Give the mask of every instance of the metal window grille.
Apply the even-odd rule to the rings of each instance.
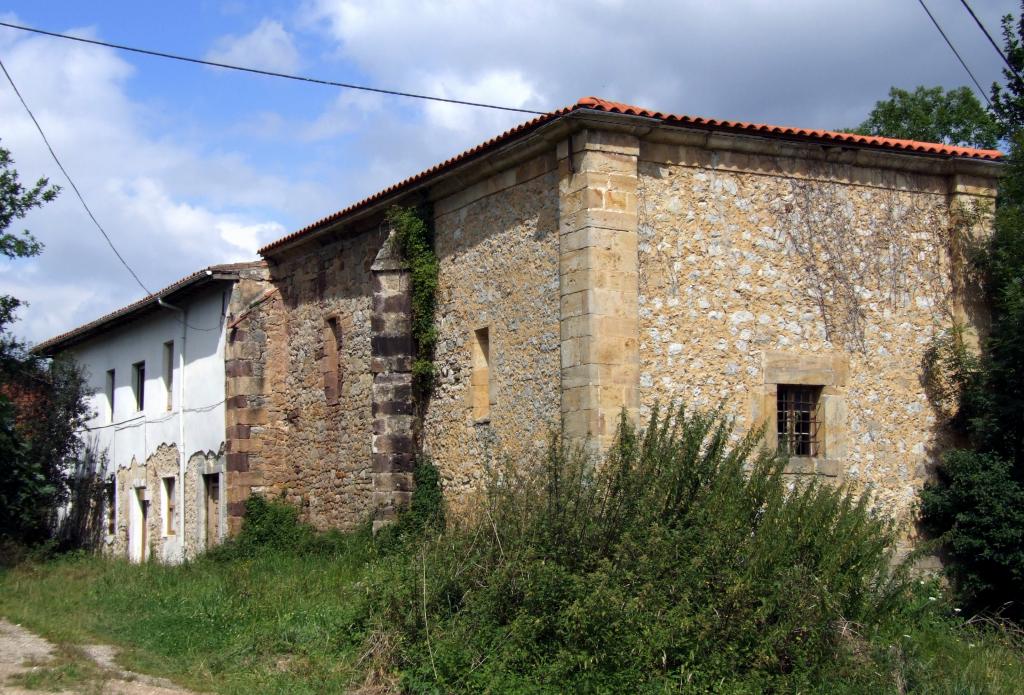
[[[818,416],[821,387],[807,386],[779,385],[777,389],[777,425],[778,443],[781,450],[791,456],[802,456],[813,457],[822,455],[821,436],[821,424]]]

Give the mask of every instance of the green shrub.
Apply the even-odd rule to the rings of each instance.
[[[315,535],[312,527],[299,521],[299,511],[296,507],[280,501],[271,501],[260,495],[251,495],[246,502],[242,528],[234,543],[241,549],[271,548],[277,550],[294,550],[308,546]]]
[[[495,473],[480,513],[425,542],[416,556],[380,568],[378,616],[395,631],[404,686],[410,691],[603,692],[726,689],[733,692],[808,689],[843,656],[844,625],[880,625],[905,599],[909,588],[901,573],[890,571],[891,528],[869,514],[866,498],[815,482],[792,484],[782,475],[782,463],[759,447],[759,432],[730,443],[733,423],[719,412],[690,414],[680,411],[673,417],[653,416],[645,433],[637,433],[623,420],[616,444],[600,467],[581,452],[554,442],[542,466],[508,465]]]
[[[923,516],[932,532],[943,534],[945,546],[953,561],[949,567],[961,600],[970,611],[996,609],[1008,617],[1019,619],[1024,613],[1019,592],[1024,583],[1024,487],[1015,477],[1012,463],[996,455],[964,450],[955,450],[945,454],[937,482],[928,486],[920,493]]]
[[[417,544],[428,534],[443,531],[445,523],[445,512],[440,473],[428,456],[420,456],[414,471],[414,488],[408,508],[401,511],[396,522],[381,529],[374,540],[376,548],[388,554],[407,552],[411,546]]]

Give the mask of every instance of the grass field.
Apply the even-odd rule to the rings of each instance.
[[[373,591],[373,560],[362,546],[366,539],[355,537],[344,552],[304,556],[279,550],[223,560],[204,559],[181,566],[139,565],[82,554],[22,565],[0,574],[0,614],[35,631],[73,653],[73,645],[102,642],[122,647],[121,665],[132,670],[166,678],[191,689],[224,693],[310,693],[343,692],[360,689],[375,666],[371,634],[375,634],[368,593]],[[936,611],[912,625],[890,626],[888,650],[850,640],[850,650],[864,649],[865,665],[891,693],[1008,694],[1021,692],[1024,681],[1024,658],[1019,641],[1004,627],[983,623],[964,626]],[[70,659],[59,671],[21,684],[43,688],[71,681],[81,666]],[[838,669],[829,688],[851,681]],[[398,674],[383,680],[398,683]]]
[[[70,556],[38,564],[25,564],[0,575],[0,614],[35,631],[58,644],[110,643],[122,648],[121,664],[134,671],[166,677],[188,688],[228,693],[292,693],[341,692],[361,679],[366,669],[359,662],[367,632],[365,558],[358,553],[343,553],[328,557],[269,552],[253,557],[219,561],[204,559],[181,566],[137,565],[85,555]]]
[[[964,620],[936,581],[919,580],[892,561],[893,528],[870,510],[865,496],[814,482],[791,487],[774,455],[760,450],[754,437],[727,447],[730,423],[719,414],[680,414],[653,423],[642,437],[627,428],[599,470],[582,455],[555,448],[535,466],[511,463],[489,484],[479,510],[446,522],[438,472],[428,461],[418,465],[412,507],[375,539],[366,527],[351,533],[319,533],[299,522],[296,508],[250,497],[241,534],[209,554],[179,566],[137,565],[84,553],[26,562],[0,573],[0,614],[56,643],[64,661],[36,675],[36,687],[89,679],[75,645],[106,643],[121,648],[121,666],[197,690],[227,693],[670,693],[907,693],[967,695],[1024,693],[1024,642],[1020,628],[992,620]]]

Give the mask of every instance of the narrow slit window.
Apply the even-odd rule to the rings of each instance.
[[[133,377],[132,382],[133,392],[136,403],[136,410],[141,412],[144,408],[145,384],[146,373],[145,370],[145,361],[132,364]]]
[[[820,398],[822,387],[818,386],[788,385],[778,385],[777,390],[777,425],[778,443],[781,450],[789,456],[816,457],[823,455],[822,446],[823,437],[819,409]]]
[[[176,478],[172,476],[163,478],[164,506],[164,533],[167,537],[176,535]]]
[[[485,327],[475,331],[474,338],[472,342],[472,373],[471,380],[473,415],[474,419],[479,421],[489,419],[492,400],[491,395],[490,350],[489,329]]]
[[[166,341],[163,346],[163,381],[165,389],[166,410],[170,412],[173,408],[174,349],[174,341]]]
[[[324,353],[322,367],[324,392],[327,403],[331,405],[337,404],[341,394],[343,379],[340,357],[343,345],[343,333],[337,317],[331,317],[326,320],[324,332]]]
[[[111,369],[106,372],[105,390],[109,412],[109,422],[113,422],[115,410],[114,411],[115,379],[115,369]]]

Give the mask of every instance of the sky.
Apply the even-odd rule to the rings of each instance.
[[[484,1],[302,0],[298,2],[183,0],[173,3],[59,0],[0,3],[0,21],[222,62],[391,89],[542,111],[556,109],[591,95],[674,113],[815,128],[853,127],[892,86],[968,86],[971,81],[916,0],[686,0]],[[257,248],[527,120],[531,116],[399,98],[232,72],[0,28],[0,57],[99,221],[149,289],[155,290],[210,264],[255,259]],[[116,258],[67,185],[9,84],[0,78],[0,145],[10,150],[24,184],[45,176],[65,188],[57,200],[31,213],[7,231],[30,230],[45,246],[41,256],[0,261],[0,292],[26,301],[12,331],[35,343],[91,320],[145,295]],[[999,57],[958,0],[926,1],[984,88],[1002,78]],[[998,41],[1001,15],[1021,12],[1016,0],[972,0],[972,7]]]

